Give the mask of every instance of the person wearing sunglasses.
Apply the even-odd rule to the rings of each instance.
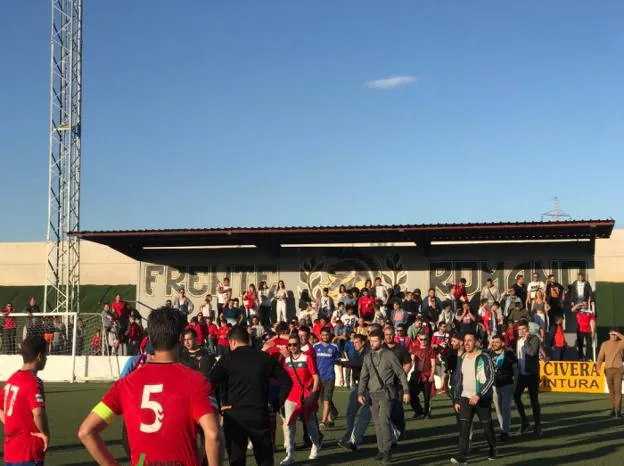
[[[436,353],[429,345],[429,340],[428,335],[420,334],[412,345],[412,358],[414,362],[414,369],[409,381],[411,405],[414,411],[414,419],[425,419],[431,417],[431,392],[434,381],[434,373],[436,362]],[[420,402],[420,393],[423,393],[424,409]]]
[[[280,463],[280,465],[292,465],[295,461],[295,444],[297,419],[302,418],[306,424],[308,433],[312,443],[309,460],[317,459],[321,444],[316,415],[318,407],[317,401],[320,385],[320,378],[313,358],[301,352],[300,341],[297,334],[293,334],[288,338],[287,350],[282,351],[284,368],[290,377],[293,384],[284,406],[283,413],[283,427],[285,447],[287,455]]]

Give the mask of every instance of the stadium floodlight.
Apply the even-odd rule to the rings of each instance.
[[[50,131],[49,136],[49,180],[46,270],[44,297],[44,312],[79,312],[80,257],[79,238],[70,234],[79,231],[80,219],[81,116],[82,98],[82,44],[83,0],[52,0],[51,23]]]

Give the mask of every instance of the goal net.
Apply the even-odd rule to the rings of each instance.
[[[32,335],[42,335],[48,344],[48,358],[45,369],[39,374],[45,381],[111,381],[118,378],[128,358],[138,351],[138,344],[128,340],[127,329],[109,319],[103,318],[101,314],[91,313],[39,313],[30,315],[25,313],[12,313],[7,317],[0,317],[0,360],[2,360],[0,373],[3,377],[6,371],[15,371],[21,364],[20,349],[24,339]],[[6,359],[7,355],[13,358]]]

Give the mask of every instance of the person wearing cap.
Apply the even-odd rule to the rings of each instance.
[[[596,372],[600,372],[601,363],[605,362],[605,375],[608,387],[611,407],[610,417],[614,417],[621,418],[622,368],[622,361],[624,357],[624,335],[614,328],[609,331],[609,340],[602,343],[595,365]]]

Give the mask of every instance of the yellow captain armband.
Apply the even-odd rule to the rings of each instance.
[[[109,425],[113,422],[116,415],[107,405],[101,402],[92,409],[92,412],[96,414]]]

